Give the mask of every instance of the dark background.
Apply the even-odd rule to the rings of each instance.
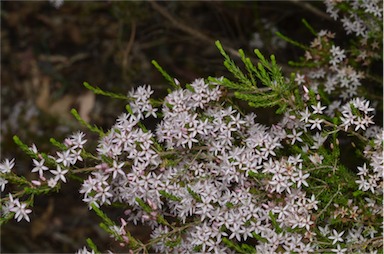
[[[166,81],[151,64],[151,60],[155,60],[170,74],[182,83],[190,82],[199,77],[228,75],[222,63],[223,59],[214,44],[214,40],[220,40],[228,52],[241,48],[251,56],[254,47],[258,47],[265,56],[274,54],[287,73],[294,70],[285,64],[290,60],[296,60],[304,54],[301,50],[286,44],[274,35],[275,30],[303,43],[308,43],[313,37],[300,21],[303,17],[316,29],[331,29],[336,32],[341,28],[325,16],[322,2],[271,1],[231,2],[210,1],[166,2],[126,1],[66,2],[58,10],[47,1],[36,2],[18,1],[1,1],[1,158],[17,158],[15,172],[35,180],[37,175],[29,173],[33,166],[31,160],[14,145],[11,137],[16,134],[28,145],[35,143],[41,151],[54,153],[55,149],[49,142],[50,136],[60,140],[75,130],[83,129],[70,114],[71,107],[83,111],[83,116],[91,123],[102,127],[106,131],[123,110],[126,103],[90,93],[81,85],[84,81],[108,91],[125,94],[135,86],[149,84],[156,90],[155,96],[163,96],[168,86]],[[1,228],[1,252],[32,253],[74,252],[85,245],[88,237],[92,238],[100,250],[122,251],[109,236],[98,227],[99,218],[89,211],[78,192],[80,185],[76,180],[64,185],[60,193],[54,193],[36,198],[30,223],[11,221]],[[143,227],[131,227],[134,234],[144,240],[149,232]],[[96,145],[97,137],[88,134],[89,147]],[[109,208],[108,213],[114,218],[119,214]],[[269,121],[268,112],[263,112],[265,122]],[[254,33],[258,33],[260,41],[253,40]],[[5,193],[12,191],[12,186],[7,186]]]

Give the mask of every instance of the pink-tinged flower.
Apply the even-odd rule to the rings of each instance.
[[[47,168],[44,164],[45,160],[43,159],[42,159],[39,161],[38,161],[34,159],[33,158],[33,162],[35,166],[31,171],[32,172],[38,172],[40,177],[43,177],[43,172],[48,170],[48,166]]]
[[[106,168],[106,172],[108,173],[112,173],[112,177],[114,180],[117,176],[117,174],[119,174],[123,176],[125,176],[125,172],[122,169],[122,168],[124,165],[124,163],[122,163],[118,164],[117,161],[114,160],[113,162],[113,166],[108,168],[107,170]]]
[[[85,138],[84,140],[85,135],[84,133],[79,131],[79,132],[74,133],[68,140],[70,142],[68,143],[72,150],[73,149],[78,149],[76,148],[82,149],[84,144],[88,141]]]
[[[305,84],[305,75],[300,75],[298,72],[296,75],[295,82],[299,85],[303,84],[304,82]]]
[[[313,109],[313,113],[316,114],[323,114],[323,110],[326,109],[326,106],[322,106],[320,102],[318,102],[316,106],[311,105],[311,106]]]
[[[310,129],[312,130],[313,129],[318,128],[316,129],[320,130],[322,129],[321,124],[323,121],[323,119],[322,119],[317,118],[313,120],[311,119],[310,118],[309,123],[312,124]]]
[[[57,184],[57,181],[55,177],[51,177],[53,178],[48,179],[47,184],[50,188],[54,188]]]
[[[332,231],[333,235],[327,237],[331,240],[333,240],[332,244],[334,245],[335,244],[338,242],[344,242],[344,238],[343,240],[342,236],[345,232],[346,231],[342,231],[341,233],[338,233],[335,229]]]
[[[0,178],[0,189],[2,193],[5,189],[6,185],[8,182],[7,180],[1,177]]]
[[[10,160],[9,159],[5,159],[0,165],[0,173],[10,173],[13,168],[15,164],[14,162],[15,160],[14,158]]]
[[[51,173],[55,175],[55,179],[56,181],[61,180],[65,183],[66,181],[65,174],[69,171],[67,170],[62,170],[61,166],[57,165],[57,170],[50,170]]]
[[[301,116],[300,122],[301,121],[307,123],[309,121],[309,117],[312,115],[309,111],[307,107],[306,107],[304,112],[300,112]]]
[[[330,51],[332,55],[330,62],[331,65],[335,66],[339,63],[343,61],[343,58],[344,60],[346,56],[344,52],[346,51],[342,50],[341,50],[339,46],[336,46],[332,45],[332,47]]]
[[[72,164],[74,164],[73,162],[74,160],[73,155],[72,155],[70,150],[66,150],[68,151],[60,152],[56,152],[59,158],[56,159],[56,162],[59,163],[63,164],[66,167]]]
[[[36,154],[38,154],[38,150],[35,144],[31,144],[33,145],[30,147],[29,146],[29,150]]]
[[[305,185],[307,187],[309,186],[307,182],[306,183],[306,179],[311,175],[308,173],[307,173],[303,175],[303,174],[302,170],[298,170],[298,172],[295,172],[293,175],[294,182],[296,182],[298,188],[301,188],[301,185]]]
[[[362,167],[360,167],[358,166],[357,168],[359,172],[358,171],[357,175],[367,176],[368,172],[369,174],[369,168],[368,170],[367,166],[365,162]]]
[[[331,251],[336,253],[339,254],[345,253],[347,252],[347,248],[343,248],[338,244],[337,243],[337,248],[335,249],[331,249]]]
[[[32,180],[31,183],[37,186],[40,186],[41,184],[41,182],[37,180]]]
[[[293,129],[292,132],[292,134],[288,134],[287,137],[291,139],[291,145],[293,145],[296,141],[300,142],[304,142],[303,141],[300,136],[304,133],[301,131],[297,132],[296,129]]]
[[[14,201],[13,199],[13,206],[10,210],[10,211],[15,213],[14,217],[17,221],[18,222],[24,219],[29,222],[31,222],[29,216],[27,215],[33,211],[30,209],[25,209],[27,208],[27,204],[25,203],[20,203],[19,199],[15,199]]]

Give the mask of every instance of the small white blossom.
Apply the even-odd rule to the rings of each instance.
[[[0,173],[10,173],[13,168],[15,164],[15,162],[14,164],[15,159],[8,160],[10,159],[6,159],[1,163],[0,164]]]
[[[95,252],[93,250],[89,251],[88,250],[86,247],[84,247],[80,249],[75,253],[78,254],[95,254]]]
[[[295,83],[296,81],[298,85],[300,85],[304,83],[305,83],[305,75],[301,75],[298,73],[296,74]]]
[[[29,222],[30,222],[30,217],[27,215],[33,211],[31,209],[27,209],[27,205],[26,203],[22,203],[18,200],[20,199],[15,199],[14,201],[13,199],[12,209],[11,207],[10,211],[15,213],[14,217],[18,222],[24,219]]]
[[[55,170],[50,170],[51,173],[55,175],[55,181],[61,180],[62,181],[65,183],[66,181],[65,174],[69,171],[67,170],[62,170],[61,166],[57,165],[57,169]]]
[[[5,189],[6,185],[8,182],[7,180],[1,177],[0,178],[0,189],[2,193]]]
[[[38,172],[40,177],[43,177],[43,172],[48,170],[48,166],[47,168],[44,164],[45,160],[43,159],[42,159],[39,161],[38,161],[34,159],[33,158],[33,162],[35,166],[31,171],[32,172]]]
[[[322,129],[321,124],[324,120],[319,118],[315,118],[317,119],[309,119],[309,123],[312,124],[310,128],[311,130],[317,128],[319,130],[321,130]]]
[[[313,114],[323,114],[323,110],[326,109],[326,106],[322,106],[320,102],[318,102],[316,106],[311,105],[311,106],[313,109]]]
[[[339,254],[345,253],[347,252],[347,248],[343,248],[338,244],[337,243],[337,248],[335,249],[331,249],[331,251],[336,253]]]
[[[297,185],[298,188],[301,188],[301,185],[303,185],[307,187],[309,186],[307,182],[306,183],[306,179],[311,175],[308,173],[307,173],[303,175],[303,174],[302,170],[298,170],[298,171],[294,173],[292,179],[293,177],[293,180]]]
[[[67,150],[63,152],[56,152],[59,158],[56,159],[56,162],[59,163],[63,164],[66,167],[70,165],[74,164],[74,159],[73,155],[72,155],[70,150]]]
[[[342,242],[345,240],[342,237],[342,236],[345,232],[346,231],[342,231],[341,233],[338,233],[335,229],[332,231],[333,235],[327,237],[332,240],[333,240],[332,244],[334,245],[335,244],[338,242]]]

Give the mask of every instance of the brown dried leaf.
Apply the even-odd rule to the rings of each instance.
[[[91,121],[90,120],[90,113],[92,110],[95,104],[95,95],[93,92],[89,91],[88,91],[83,95],[78,97],[77,101],[79,102],[79,113],[82,118],[87,122]]]
[[[70,112],[71,109],[74,102],[75,102],[75,98],[71,95],[65,95],[65,96],[61,98],[62,99],[56,101],[51,104],[48,110],[48,113],[54,116],[70,120],[72,119]]]
[[[35,102],[38,108],[41,110],[45,112],[48,112],[49,107],[50,93],[50,79],[47,77],[43,77],[43,79],[38,81],[42,82],[40,84],[40,86],[39,93],[37,97]],[[35,83],[40,83],[37,81],[35,81]]]

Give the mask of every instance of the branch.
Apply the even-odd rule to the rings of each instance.
[[[159,5],[156,1],[153,0],[149,1],[149,2],[153,8],[157,11],[164,17],[171,22],[173,26],[182,31],[202,41],[211,45],[215,45],[215,40],[210,37],[191,27],[190,27],[184,23],[172,16],[166,9]],[[226,50],[235,56],[240,57],[240,55],[237,50],[227,46],[225,46]]]
[[[316,15],[320,17],[329,21],[333,21],[333,19],[326,13],[318,9],[311,4],[301,0],[288,0],[292,3],[300,7],[305,9],[310,12],[311,12]]]

